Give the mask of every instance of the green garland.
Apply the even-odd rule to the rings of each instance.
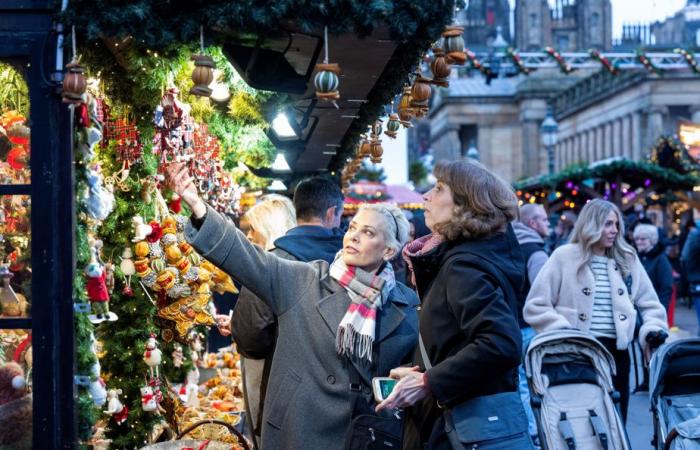
[[[647,180],[656,187],[657,192],[662,192],[678,190],[691,190],[700,183],[700,176],[692,174],[681,174],[673,170],[661,167],[653,163],[642,161],[634,161],[623,159],[600,165],[594,167],[584,166],[575,167],[558,173],[525,180],[514,185],[516,190],[528,191],[548,187],[553,190],[559,189],[569,181],[578,182],[589,179],[599,179],[613,181],[619,176],[625,182],[631,185],[632,189],[644,186]]]

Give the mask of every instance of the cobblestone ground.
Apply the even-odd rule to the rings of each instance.
[[[654,433],[652,416],[649,410],[649,394],[645,391],[631,395],[628,416],[627,429],[631,444],[632,450],[652,450],[651,441]],[[691,337],[696,335],[698,327],[697,318],[694,309],[688,307],[684,304],[676,306],[675,313],[675,327],[671,331],[672,338],[676,338]],[[634,387],[634,379],[632,378],[631,382]]]

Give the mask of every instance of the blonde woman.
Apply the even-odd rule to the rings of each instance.
[[[393,425],[392,415],[383,418],[373,412],[371,381],[373,377],[387,376],[392,368],[410,361],[417,342],[417,298],[414,292],[396,280],[389,261],[401,250],[408,237],[408,222],[400,209],[392,205],[382,204],[361,207],[351,221],[343,239],[343,247],[331,264],[322,260],[307,263],[287,260],[250,243],[232,222],[207,205],[201,199],[184,163],[173,163],[167,167],[169,184],[190,208],[192,214],[185,230],[186,238],[198,252],[253,292],[272,309],[278,320],[278,334],[263,415],[261,448],[279,450],[318,449],[342,449],[347,445],[357,445],[358,434],[345,435],[352,420],[373,414],[372,432],[388,421]]]
[[[572,327],[592,333],[614,356],[617,371],[613,381],[615,389],[620,393],[622,417],[626,420],[629,397],[629,384],[630,362],[628,347],[634,338],[637,310],[641,316],[642,324],[638,335],[642,346],[652,351],[662,344],[667,336],[666,313],[634,249],[625,242],[622,217],[618,208],[610,202],[596,199],[584,206],[573,230],[571,242],[556,249],[539,273],[532,286],[524,306],[524,318],[538,333],[555,329]]]
[[[292,201],[286,197],[276,194],[269,194],[262,197],[259,202],[249,209],[240,221],[247,226],[246,236],[249,241],[260,246],[267,251],[273,250],[275,240],[285,235],[287,231],[297,225],[295,211]],[[265,361],[264,359],[255,359],[242,357],[243,376],[243,383],[247,415],[247,419],[251,430],[253,430],[254,440],[259,441],[260,428],[259,413],[262,409],[262,404],[264,397]],[[238,303],[251,301],[249,300],[256,295],[244,287],[240,293]],[[223,316],[228,320],[228,315]]]

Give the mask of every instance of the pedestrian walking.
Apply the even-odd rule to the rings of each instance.
[[[695,308],[698,319],[698,326],[697,335],[700,336],[700,229],[696,225],[689,233],[683,248],[681,255],[681,264],[687,281],[688,289],[688,293]]]
[[[634,242],[637,249],[639,258],[650,279],[660,301],[664,307],[668,312],[670,302],[673,291],[673,269],[665,251],[665,247],[659,240],[659,229],[653,225],[647,224],[638,224],[633,231]]]
[[[538,333],[551,330],[572,327],[591,333],[609,350],[615,359],[616,373],[613,381],[615,389],[620,393],[622,418],[626,421],[629,395],[630,358],[628,348],[634,337],[637,314],[641,315],[640,343],[648,354],[662,344],[667,336],[666,313],[634,249],[625,242],[622,215],[616,206],[608,201],[597,199],[585,205],[573,230],[571,243],[555,250],[540,272],[530,290],[524,309],[524,318]]]

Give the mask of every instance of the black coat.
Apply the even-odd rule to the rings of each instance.
[[[449,449],[441,409],[438,404],[450,407],[475,397],[505,392],[517,391],[522,342],[517,317],[516,293],[521,290],[525,275],[525,266],[517,240],[509,224],[508,231],[484,240],[447,242],[425,255],[413,259],[418,292],[421,299],[420,329],[427,352],[433,366],[426,374],[432,395],[407,410],[405,449]],[[490,273],[498,269],[513,289],[501,289],[499,281]],[[414,360],[422,366],[419,350]]]
[[[665,251],[664,247],[661,243],[657,243],[649,252],[643,253],[638,253],[639,258],[646,271],[661,302],[667,310],[671,299],[673,287],[673,270]]]

